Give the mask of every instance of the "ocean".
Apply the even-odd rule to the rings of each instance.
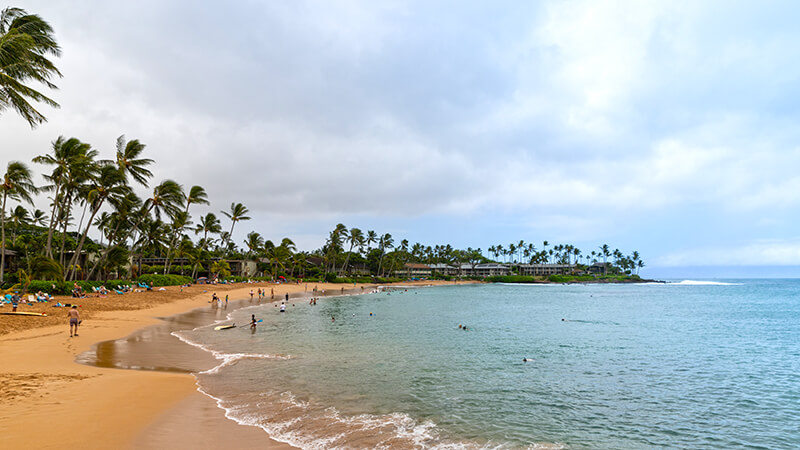
[[[274,439],[304,448],[797,448],[800,444],[800,280],[759,280],[674,281],[665,284],[513,285],[486,284],[392,289],[386,292],[322,298],[313,306],[305,299],[290,299],[283,314],[273,303],[256,304],[222,314],[211,324],[172,333],[180,339],[217,357],[216,367],[195,374],[200,390],[215,399],[231,420],[262,428]],[[263,320],[252,332],[247,324],[252,315]],[[215,332],[214,326],[232,323],[238,327]]]

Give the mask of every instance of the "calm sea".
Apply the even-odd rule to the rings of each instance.
[[[216,354],[221,365],[197,375],[202,391],[214,397],[232,420],[261,427],[274,438],[305,448],[663,448],[800,448],[800,280],[726,280],[722,281],[629,285],[470,285],[412,289],[319,300],[316,306],[305,300],[292,300],[283,314],[272,303],[236,310],[223,323],[237,323],[237,328],[214,332],[214,325],[174,333],[182,339]],[[263,321],[253,333],[246,324],[252,314]]]

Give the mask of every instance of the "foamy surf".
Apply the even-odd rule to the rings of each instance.
[[[701,286],[705,285],[712,286],[722,286],[741,285],[741,283],[731,283],[714,281],[696,280],[683,280],[679,282],[669,282],[666,284],[679,285],[684,285]]]
[[[291,359],[292,355],[276,355],[252,353],[228,353],[222,352],[212,349],[205,345],[193,341],[183,336],[178,332],[173,332],[170,334],[187,344],[201,349],[212,354],[217,359],[221,361],[220,364],[210,369],[200,372],[202,374],[212,374],[216,373],[223,368],[243,359],[263,359],[286,360]]]
[[[239,424],[261,428],[271,439],[304,449],[332,449],[371,448],[382,449],[425,448],[441,450],[504,449],[516,448],[505,443],[452,441],[440,437],[440,429],[431,421],[418,422],[406,414],[398,413],[379,415],[363,414],[351,416],[344,415],[332,407],[324,407],[299,400],[291,392],[264,392],[254,400],[244,402],[245,398],[223,399],[211,394],[204,389],[198,379],[198,391],[215,400],[216,404],[225,412],[225,416]],[[554,450],[568,448],[561,443],[532,443],[526,449]]]

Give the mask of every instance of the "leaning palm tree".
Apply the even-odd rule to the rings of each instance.
[[[47,56],[60,56],[60,50],[49,24],[38,15],[30,14],[19,8],[7,8],[0,12],[0,112],[10,108],[18,113],[34,128],[47,120],[29,101],[41,102],[55,108],[59,107],[58,103],[24,83],[31,81],[38,82],[53,90],[58,88],[50,81],[54,76],[61,77],[61,73]]]
[[[350,247],[347,254],[343,268],[343,272],[347,272],[349,260],[353,249],[356,246],[362,246],[364,242],[364,234],[359,228],[355,228],[355,227],[350,229],[346,238],[345,241],[349,243]]]
[[[201,242],[205,243],[201,247],[205,250],[207,249],[208,239],[208,233],[217,234],[222,231],[220,220],[212,213],[209,213],[201,217],[199,222],[195,229],[195,233],[204,233]]]
[[[32,195],[36,194],[38,190],[34,185],[31,176],[31,172],[25,164],[17,161],[13,161],[8,164],[6,172],[3,177],[3,182],[0,186],[0,191],[2,191],[2,203],[0,207],[0,285],[4,280],[6,247],[5,226],[5,213],[8,199],[27,202],[32,205]]]
[[[228,237],[226,241],[228,241],[232,238],[233,232],[235,226],[238,221],[243,221],[250,220],[250,217],[246,216],[250,211],[241,203],[232,203],[230,207],[230,212],[222,211],[223,214],[229,218],[232,222],[231,228],[229,232]]]
[[[76,265],[89,231],[93,224],[94,218],[108,199],[112,197],[122,198],[130,191],[123,174],[119,172],[116,168],[110,165],[104,165],[101,169],[91,188],[87,193],[86,200],[91,209],[91,214],[85,229],[81,237],[74,254],[68,266],[70,268],[68,278],[71,282],[76,274]]]
[[[126,141],[125,136],[122,135],[118,137],[116,144],[116,163],[118,168],[126,177],[129,175],[137,182],[147,187],[147,179],[152,177],[152,173],[145,167],[155,162],[151,159],[140,157],[145,148],[145,144],[140,143],[138,140]]]
[[[176,246],[178,235],[182,232],[184,227],[189,224],[189,207],[193,204],[209,204],[208,196],[203,187],[196,185],[191,187],[187,196],[186,197],[186,203],[184,213],[181,221],[175,221],[175,217],[173,218],[173,232],[168,249],[167,262],[164,269],[164,275],[168,272],[171,264],[170,259],[171,250]],[[183,227],[178,227],[174,226],[177,223],[183,223]]]
[[[36,156],[33,160],[34,163],[55,166],[49,175],[43,175],[47,183],[41,190],[54,193],[45,251],[46,255],[52,257],[52,239],[58,220],[62,215],[72,197],[72,189],[84,179],[93,164],[93,159],[96,153],[92,151],[90,145],[82,142],[76,138],[66,138],[60,136],[52,142],[52,153]]]

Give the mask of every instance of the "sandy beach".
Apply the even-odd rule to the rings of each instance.
[[[78,364],[75,358],[101,342],[121,339],[143,328],[164,323],[161,319],[208,306],[212,293],[235,300],[249,299],[250,289],[266,289],[268,302],[272,288],[278,301],[287,293],[293,296],[310,295],[314,286],[330,295],[340,294],[343,288],[356,292],[372,289],[372,285],[311,284],[282,284],[255,283],[224,286],[197,285],[186,288],[170,287],[163,291],[143,292],[103,298],[59,299],[62,303],[77,303],[83,320],[78,337],[70,338],[65,308],[53,308],[51,303],[20,306],[20,311],[45,311],[49,317],[0,316],[0,394],[4,407],[0,412],[0,448],[210,448],[228,447],[269,448],[292,448],[285,444],[269,440],[261,429],[239,425],[225,417],[213,400],[198,392],[192,374],[178,371],[126,370]],[[442,282],[417,282],[421,284],[446,284]]]

